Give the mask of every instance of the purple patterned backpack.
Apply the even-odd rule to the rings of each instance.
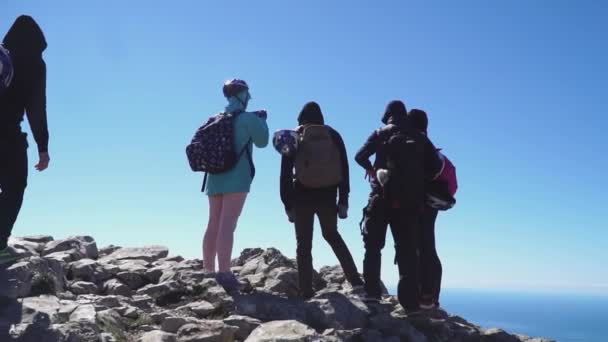
[[[213,174],[218,174],[228,171],[234,167],[245,151],[248,151],[247,146],[239,153],[235,152],[234,139],[234,121],[240,113],[221,113],[207,120],[209,121],[197,130],[191,142],[186,148],[186,152],[191,169],[196,172],[205,172]]]

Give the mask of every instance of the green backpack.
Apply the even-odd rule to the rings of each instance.
[[[305,187],[314,188],[321,188],[335,186],[341,183],[343,179],[343,163],[341,154],[339,148],[333,139],[330,127],[323,125],[306,125],[298,128],[297,130],[300,134],[300,139],[295,160],[295,177],[297,181]]]

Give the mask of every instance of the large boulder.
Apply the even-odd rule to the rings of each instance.
[[[206,320],[202,320],[196,323],[190,323],[185,325],[180,328],[177,334],[179,342],[233,342],[235,334],[238,330],[238,327],[227,325],[220,321]]]
[[[168,253],[168,248],[161,246],[146,246],[148,247],[136,248],[122,248],[118,249],[104,257],[104,259],[125,260],[144,260],[148,262],[153,262],[163,258],[167,257]]]
[[[59,252],[71,251],[75,251],[75,255],[80,259],[85,258],[94,259],[98,259],[98,249],[95,240],[89,236],[73,236],[65,239],[52,241],[47,244],[41,254],[44,256]]]
[[[95,283],[100,283],[109,279],[113,276],[112,272],[112,268],[91,259],[82,259],[77,261],[70,264],[68,273],[67,275],[68,279],[85,281]]]
[[[297,321],[291,320],[285,320],[283,321],[277,321],[265,323],[261,325],[253,331],[245,341],[248,342],[273,342],[277,341],[286,342],[309,342],[315,339],[322,338],[315,330],[308,326]]]
[[[17,297],[23,297],[34,296],[44,294],[55,294],[62,291],[65,285],[65,279],[64,270],[61,264],[56,261],[38,257],[33,257],[26,260],[13,264],[3,272],[8,279],[12,279],[15,283]]]

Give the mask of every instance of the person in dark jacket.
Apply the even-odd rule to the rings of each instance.
[[[42,57],[42,52],[46,49],[47,45],[43,32],[33,18],[24,15],[17,18],[3,40],[4,47],[9,50],[14,69],[14,77],[8,89],[0,95],[0,264],[12,261],[13,255],[7,246],[8,240],[21,207],[27,182],[28,168],[26,134],[22,132],[21,125],[25,111],[38,148],[39,161],[35,168],[39,171],[44,171],[49,165],[47,115],[46,110],[46,65]]]
[[[366,176],[371,182],[371,191],[368,204],[364,211],[364,217],[361,225],[365,248],[364,271],[365,288],[368,300],[379,300],[382,294],[381,279],[381,251],[385,245],[386,233],[389,224],[395,242],[396,256],[400,277],[398,292],[399,300],[404,308],[409,311],[415,311],[419,309],[418,273],[418,243],[417,234],[419,227],[418,217],[420,209],[423,205],[423,200],[415,207],[402,205],[397,201],[386,198],[383,188],[376,175],[378,169],[387,169],[388,153],[386,146],[390,138],[399,133],[406,134],[417,141],[421,142],[424,149],[422,161],[414,161],[423,164],[424,175],[436,173],[440,166],[440,162],[434,153],[435,149],[431,142],[423,135],[411,128],[407,119],[407,111],[402,101],[391,101],[387,106],[381,121],[385,126],[373,132],[356,156],[356,162],[366,170]],[[373,165],[368,158],[375,154],[375,160]]]
[[[439,306],[439,298],[441,286],[442,272],[442,265],[436,249],[435,230],[435,224],[438,214],[438,210],[430,206],[425,204],[419,220],[420,220],[419,244],[420,252],[420,287],[421,295],[420,304],[422,308],[427,309]],[[427,137],[428,121],[428,116],[423,110],[417,109],[412,109],[407,115],[412,126]]]
[[[312,276],[313,276],[312,247],[314,216],[319,218],[323,236],[332,248],[340,263],[348,280],[354,288],[361,287],[363,283],[349,250],[338,231],[337,222],[337,216],[343,219],[347,218],[348,204],[348,198],[350,190],[348,161],[345,146],[341,136],[338,132],[330,128],[332,139],[340,151],[342,162],[342,180],[340,184],[323,188],[309,188],[303,185],[294,178],[295,157],[289,157],[283,156],[281,164],[280,191],[282,200],[290,222],[294,222],[295,226],[297,242],[297,262],[298,266],[300,291],[303,298],[311,298],[314,294]],[[324,118],[319,105],[314,102],[309,102],[303,108],[298,118],[298,123],[301,127],[309,125],[324,125]]]

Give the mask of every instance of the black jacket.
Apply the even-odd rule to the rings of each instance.
[[[5,48],[9,50],[14,67],[14,78],[9,88],[0,97],[0,140],[10,142],[21,135],[21,124],[25,111],[38,148],[39,152],[47,152],[49,135],[47,125],[46,100],[46,65],[42,57],[42,53],[46,49],[47,45],[43,32],[33,18],[26,16],[19,16],[2,41]]]
[[[287,211],[293,207],[295,201],[301,199],[315,201],[322,201],[327,200],[335,201],[337,193],[339,196],[338,203],[342,205],[348,205],[348,199],[350,191],[349,170],[349,164],[345,145],[341,136],[337,131],[330,127],[332,137],[341,152],[343,167],[343,180],[339,185],[321,189],[305,187],[294,179],[294,171],[295,157],[282,157],[281,165],[280,188],[281,199]],[[309,102],[304,107],[298,118],[299,125],[315,124],[324,125],[324,119],[319,106],[315,102]]]
[[[424,171],[430,181],[441,169],[441,161],[432,142],[428,138],[427,136],[412,128],[407,121],[407,115],[404,107],[394,106],[393,101],[387,108],[382,120],[385,126],[373,132],[361,149],[357,153],[355,158],[358,164],[366,170],[375,170],[387,167],[387,153],[384,147],[391,136],[397,132],[404,132],[420,141],[424,143]],[[375,189],[380,186],[375,178],[371,186]],[[373,155],[375,155],[375,160],[373,166],[369,159]],[[397,107],[397,110],[390,107]]]

